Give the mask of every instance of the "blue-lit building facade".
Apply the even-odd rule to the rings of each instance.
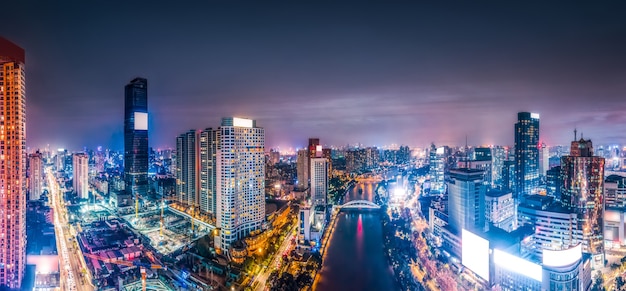
[[[515,126],[515,189],[514,194],[515,198],[520,198],[529,195],[535,194],[540,182],[539,171],[539,117],[538,113],[520,112],[518,115],[518,120]]]
[[[148,191],[148,161],[149,157],[148,146],[148,123],[147,80],[143,78],[135,78],[130,83],[125,86],[125,104],[124,127],[124,171],[125,191],[134,198],[146,198]]]

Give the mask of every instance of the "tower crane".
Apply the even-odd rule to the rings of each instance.
[[[142,283],[142,291],[146,291],[147,286],[146,285],[146,269],[150,269],[154,270],[159,269],[167,270],[167,266],[163,266],[155,264],[142,263],[137,260],[133,261],[129,261],[121,260],[113,258],[107,258],[96,255],[85,253],[84,256],[93,259],[107,263],[109,263],[131,267],[135,266],[140,268],[141,277]]]

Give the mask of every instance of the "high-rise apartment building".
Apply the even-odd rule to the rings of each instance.
[[[503,175],[504,163],[507,159],[506,153],[506,149],[501,146],[495,146],[491,148],[492,162],[492,187],[497,188],[502,188],[503,180]]]
[[[313,206],[321,205],[325,206],[327,203],[328,179],[328,163],[325,158],[319,157],[321,158],[311,158],[311,170],[310,168],[311,175],[311,200]]]
[[[539,113],[520,112],[518,115],[518,120],[515,126],[515,188],[514,195],[516,199],[536,193],[539,183],[539,119]]]
[[[484,230],[485,226],[485,202],[486,186],[483,182],[483,178],[484,172],[476,169],[461,168],[450,170],[450,174],[451,180],[448,184],[448,205],[449,225],[454,228],[460,233],[462,229],[475,230]]]
[[[88,165],[89,163],[89,156],[85,153],[74,153],[72,159],[73,157],[73,187],[75,192],[80,199],[88,199],[89,197],[88,187],[89,169]]]
[[[176,162],[176,185],[178,200],[182,204],[195,207],[197,204],[197,157],[197,151],[196,134],[195,130],[191,130],[178,136],[176,140],[176,151],[177,155]]]
[[[146,197],[148,192],[148,121],[147,80],[143,78],[135,78],[130,83],[125,86],[125,105],[124,128],[124,169],[125,191],[135,199]]]
[[[44,176],[44,165],[43,156],[38,150],[36,153],[29,155],[29,169],[28,173],[29,175],[28,179],[29,183],[29,200],[38,200],[43,192]]]
[[[444,180],[445,170],[445,149],[442,147],[436,148],[434,144],[431,144],[429,156],[429,165],[430,187],[430,194],[432,195],[445,194],[445,184]]]
[[[307,149],[302,149],[297,151],[297,185],[300,189],[304,189],[308,188],[309,176],[309,153]]]
[[[216,157],[219,131],[211,128],[206,128],[200,132],[198,137],[199,149],[199,196],[200,210],[213,216],[215,215],[217,206],[216,191]]]
[[[24,274],[26,261],[25,257],[26,235],[25,226],[26,200],[26,131],[26,122],[25,67],[25,50],[0,36],[0,104],[0,119],[4,122],[0,129],[0,133],[3,137],[0,141],[3,157],[0,161],[0,214],[0,267],[0,288],[20,289]]]
[[[580,139],[571,143],[570,155],[563,156],[561,159],[561,176],[563,180],[561,190],[561,202],[564,207],[577,214],[578,220],[578,231],[582,233],[582,247],[583,251],[592,255],[592,265],[597,266],[604,265],[604,246],[603,229],[604,207],[604,158],[593,155],[593,148],[591,140]]]
[[[549,152],[549,148],[545,143],[541,143],[539,150],[539,169],[540,177],[544,177],[547,175],[547,171],[550,169],[549,162],[550,157]]]
[[[557,201],[561,201],[561,186],[562,182],[561,175],[561,166],[556,166],[549,169],[546,173],[546,195],[552,197]]]
[[[222,119],[221,125],[218,129],[218,138],[216,158],[217,209],[216,214],[217,227],[221,229],[220,234],[215,239],[216,248],[227,254],[232,243],[247,236],[253,231],[260,230],[265,217],[265,176],[264,129],[256,126],[256,121],[249,119],[231,117]]]

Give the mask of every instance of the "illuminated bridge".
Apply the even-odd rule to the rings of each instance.
[[[348,202],[340,206],[336,206],[340,209],[380,209],[380,206],[370,201],[364,200],[354,200],[349,202]]]

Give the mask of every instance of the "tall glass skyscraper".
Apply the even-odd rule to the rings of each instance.
[[[594,156],[592,142],[589,140],[580,139],[571,143],[570,155],[561,157],[561,176],[563,180],[561,188],[562,205],[577,215],[578,223],[578,233],[582,234],[582,246],[583,252],[592,254],[592,264],[595,266],[604,266],[604,241],[603,237],[604,199],[604,168],[605,158]]]
[[[125,86],[125,105],[124,128],[124,167],[125,191],[130,194],[136,199],[146,197],[148,190],[148,119],[147,84],[147,80],[143,78],[135,78],[130,83]]]
[[[232,243],[249,235],[253,231],[260,230],[265,217],[265,176],[264,129],[256,126],[255,120],[232,117],[222,119],[222,123],[218,130],[218,138],[216,158],[216,191],[217,197],[216,226],[221,229],[220,234],[215,239],[215,248],[227,254]]]
[[[3,157],[0,161],[0,221],[0,289],[9,289],[22,290],[21,285],[24,275],[26,261],[25,256],[26,237],[25,224],[26,200],[26,123],[25,68],[25,50],[5,39],[0,36],[0,105],[0,118],[3,122],[0,128],[0,143]]]
[[[520,198],[525,196],[534,194],[539,185],[539,113],[520,112],[518,115],[518,121],[515,125],[515,185],[514,198]]]
[[[176,140],[176,182],[178,201],[183,204],[189,206],[196,206],[198,202],[197,199],[197,155],[196,130],[191,130],[178,136]]]

